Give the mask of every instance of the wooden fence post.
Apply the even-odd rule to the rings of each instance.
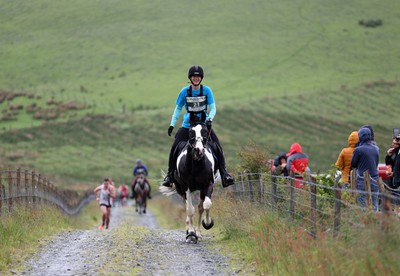
[[[370,175],[368,170],[366,171],[365,171],[363,175],[364,175],[365,190],[367,193],[367,200],[368,208],[372,209],[371,208],[372,204],[371,185],[370,180]]]
[[[350,173],[351,187],[352,192],[353,190],[352,194],[353,198],[356,198],[357,197],[356,186],[356,169],[352,169]]]
[[[271,187],[271,203],[274,210],[276,208],[277,200],[277,177],[275,175],[271,175],[272,184]]]
[[[337,178],[335,179],[334,190],[334,229],[333,236],[336,237],[339,233],[340,229],[341,215],[341,191],[339,185],[339,178]]]
[[[243,200],[245,199],[245,195],[244,182],[244,176],[242,172],[241,175],[241,186],[242,190],[241,195],[241,199]]]
[[[294,175],[293,171],[291,171],[290,176],[290,201],[289,210],[290,220],[293,221],[294,219],[295,206],[294,205]]]
[[[316,212],[317,207],[316,204],[316,199],[317,199],[316,195],[317,191],[316,180],[315,178],[311,177],[310,196],[310,221],[311,235],[314,237],[316,237],[316,219],[317,221]]]
[[[247,178],[248,182],[247,180],[249,190],[250,200],[252,202],[254,202],[254,194],[251,181],[252,181],[252,178],[250,173],[248,171],[247,173]]]
[[[264,189],[263,176],[262,171],[263,170],[259,169],[259,200],[260,204],[264,204]]]
[[[241,171],[239,174],[239,180],[240,186],[238,187],[240,190],[240,195],[239,193],[240,200],[243,200],[244,185],[243,182],[243,174]]]
[[[13,204],[13,196],[12,173],[11,169],[9,167],[8,176],[9,193],[8,201],[9,205],[9,212],[12,212]]]
[[[32,195],[33,207],[36,208],[36,199],[37,201],[36,194],[37,194],[36,187],[36,175],[34,169],[32,172],[31,186],[32,184]]]
[[[38,174],[37,185],[36,183],[37,200],[39,205],[43,202],[42,199],[42,195],[43,185],[42,181],[41,176],[42,175]]]
[[[387,190],[386,190],[381,177],[379,177],[378,180],[379,189],[382,196],[382,213],[385,215],[390,216],[390,213],[392,209],[390,198],[389,198]]]
[[[29,185],[28,172],[29,171],[25,170],[24,180],[25,194],[25,201],[26,207],[29,207]]]
[[[392,208],[390,199],[387,191],[385,188],[381,177],[379,177],[378,182],[380,190],[380,192],[382,200],[381,208],[382,218],[381,229],[386,233],[389,229],[389,220],[388,220],[390,216]]]
[[[16,194],[17,198],[17,204],[18,208],[20,208],[22,203],[21,192],[21,170],[19,167],[17,170],[17,190]]]

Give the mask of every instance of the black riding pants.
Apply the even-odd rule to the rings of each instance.
[[[181,127],[177,132],[175,136],[175,139],[171,148],[169,156],[169,164],[168,173],[172,173],[175,169],[175,162],[174,153],[177,146],[180,142],[189,140],[189,130],[190,129]],[[225,169],[225,161],[223,152],[218,138],[213,129],[211,129],[210,135],[211,141],[217,145],[212,147],[217,157],[219,164],[220,169]]]

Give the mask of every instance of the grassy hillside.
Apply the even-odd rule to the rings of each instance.
[[[130,106],[170,106],[181,86],[185,84],[187,68],[193,64],[202,64],[206,71],[207,82],[218,94],[220,101],[236,98],[258,97],[262,95],[276,95],[335,88],[343,84],[351,86],[367,80],[384,78],[389,79],[398,78],[398,45],[400,37],[397,27],[400,23],[398,12],[400,4],[395,1],[383,3],[377,0],[369,1],[306,1],[210,1],[194,2],[123,0],[107,3],[91,0],[83,2],[75,0],[66,2],[40,0],[35,2],[1,1],[0,20],[0,52],[1,64],[0,77],[1,89],[14,91],[26,90],[49,97],[53,96],[59,99],[76,99],[90,103],[97,102],[97,106],[119,105],[121,100]],[[383,25],[376,28],[365,28],[357,23],[362,19],[383,19]]]
[[[348,134],[368,122],[377,130],[376,138],[382,154],[390,143],[391,127],[400,127],[393,114],[399,100],[399,51],[400,33],[396,30],[400,22],[398,2],[364,1],[270,1],[210,1],[194,2],[123,0],[107,3],[96,0],[59,2],[44,0],[29,2],[0,0],[0,89],[6,96],[0,102],[0,110],[6,115],[0,122],[0,166],[32,167],[54,180],[77,188],[99,180],[105,175],[111,175],[119,182],[128,181],[134,160],[141,157],[150,167],[152,179],[160,179],[160,169],[166,169],[168,152],[173,139],[165,134],[180,87],[187,84],[187,69],[193,64],[201,64],[205,70],[205,84],[212,87],[216,98],[218,111],[214,126],[224,147],[231,171],[238,164],[236,152],[251,139],[274,155],[286,150],[296,139],[309,154],[312,170],[327,170],[346,143]],[[361,20],[382,19],[383,26],[368,28],[359,24]],[[22,96],[5,99],[22,91]]]
[[[376,140],[381,149],[381,160],[384,161],[384,154],[391,141],[391,126],[398,126],[397,117],[387,115],[387,107],[378,103],[383,102],[400,102],[399,83],[379,81],[358,87],[341,89],[294,96],[276,97],[266,97],[240,105],[236,108],[230,107],[222,107],[213,125],[223,144],[230,169],[234,171],[238,162],[237,150],[253,141],[269,152],[270,157],[287,150],[294,141],[300,142],[304,150],[310,157],[310,166],[313,171],[327,171],[335,161],[341,149],[347,145],[347,138],[351,131],[356,130],[362,125],[368,123],[374,127],[376,134]],[[173,139],[166,134],[167,123],[159,118],[169,117],[169,109],[140,111],[127,115],[116,116],[102,115],[91,115],[64,123],[48,123],[40,127],[4,132],[0,134],[1,143],[1,164],[23,165],[46,173],[51,179],[79,188],[85,183],[98,181],[105,175],[112,175],[117,183],[129,181],[134,160],[141,157],[149,167],[153,181],[161,178],[160,169],[166,170],[168,154]]]

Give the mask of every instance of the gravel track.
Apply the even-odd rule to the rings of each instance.
[[[213,242],[212,233],[203,231],[203,241],[193,244],[185,243],[185,230],[168,230],[160,228],[154,215],[149,211],[143,215],[136,214],[132,206],[113,208],[110,226],[108,230],[101,231],[96,229],[64,232],[48,243],[34,256],[27,263],[27,269],[20,275],[152,275],[238,275],[249,274],[237,269],[233,269],[229,258],[221,254],[211,246]]]

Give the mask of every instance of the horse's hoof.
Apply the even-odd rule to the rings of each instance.
[[[186,243],[190,243],[195,244],[197,243],[198,238],[195,233],[196,232],[189,232],[186,237]]]
[[[207,230],[211,229],[214,225],[214,222],[211,218],[211,221],[209,225],[206,225],[205,221],[203,218],[202,223],[203,227]]]
[[[146,212],[146,210],[143,210],[144,215]]]

